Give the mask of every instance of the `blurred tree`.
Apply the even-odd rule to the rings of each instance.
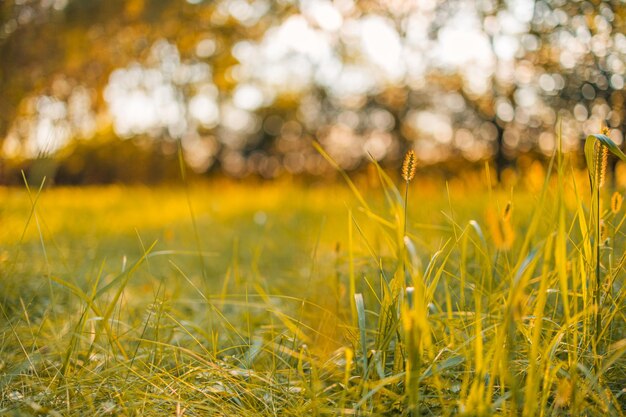
[[[493,156],[499,173],[520,153],[537,150],[548,154],[555,146],[554,126],[559,115],[564,125],[564,149],[576,149],[580,135],[596,130],[606,120],[618,142],[624,129],[624,82],[626,55],[625,8],[619,0],[594,3],[547,0],[368,1],[355,3],[349,0],[215,0],[127,0],[9,0],[0,4],[0,132],[4,154],[51,155],[72,138],[87,138],[112,132],[123,139],[138,136],[169,142],[180,139],[189,165],[200,171],[220,169],[235,177],[254,173],[270,178],[283,172],[320,174],[326,166],[309,145],[312,138],[319,140],[345,169],[356,169],[369,157],[394,165],[408,147],[414,148],[425,164],[459,156],[472,160]]]
[[[538,3],[530,31],[535,47],[525,52],[525,57],[537,67],[536,82],[546,102],[554,108],[559,109],[566,125],[575,125],[580,122],[588,133],[597,128],[598,124],[604,124],[615,129],[612,134],[620,144],[623,139],[622,135],[626,128],[626,118],[624,114],[624,78],[626,74],[626,8],[623,1],[589,2],[573,2],[543,1]]]

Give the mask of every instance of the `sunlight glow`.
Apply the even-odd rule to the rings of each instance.
[[[341,14],[333,5],[329,0],[305,0],[300,2],[303,13],[312,20],[323,30],[333,32],[339,30],[343,22],[343,18]]]
[[[398,80],[404,75],[404,63],[402,60],[402,47],[399,35],[391,22],[388,20],[379,16],[368,16],[362,20],[361,27],[361,34],[362,46],[365,53],[369,60],[384,70],[387,77],[392,80]]]
[[[161,40],[155,44],[151,51],[151,59],[153,66],[147,67],[137,64],[115,70],[109,77],[109,82],[104,91],[104,97],[109,107],[115,132],[123,138],[147,133],[152,136],[158,136],[164,133],[173,138],[181,137],[188,130],[187,109],[180,86],[207,82],[211,72],[206,64],[189,64],[181,63],[177,48],[173,45]],[[206,126],[215,124],[218,117],[217,104],[211,105],[209,96],[197,96],[188,103],[190,114]]]
[[[191,98],[189,105],[189,111],[192,116],[201,123],[203,127],[208,128],[215,127],[219,121],[219,109],[217,103],[213,97],[205,93],[200,93]]]

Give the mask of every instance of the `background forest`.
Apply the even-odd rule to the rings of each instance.
[[[196,173],[222,173],[229,176],[273,178],[293,174],[323,175],[333,170],[310,144],[317,139],[344,170],[361,169],[370,157],[385,166],[397,167],[406,149],[414,149],[422,166],[437,164],[452,173],[477,161],[493,158],[499,176],[509,167],[520,168],[517,158],[522,154],[547,155],[555,148],[555,125],[561,123],[564,151],[579,150],[582,138],[607,124],[612,140],[621,145],[626,125],[624,86],[626,71],[626,8],[623,1],[499,0],[406,1],[296,0],[5,0],[0,5],[0,115],[1,183],[21,183],[20,169],[26,168],[37,178],[45,175],[59,183],[161,182],[178,176],[177,148],[181,147],[185,162]]]

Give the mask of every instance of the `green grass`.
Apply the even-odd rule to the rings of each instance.
[[[357,184],[304,186],[290,181],[260,184],[219,182],[189,187],[148,189],[139,187],[12,189],[0,189],[0,415],[257,415],[463,415],[482,416],[623,415],[626,401],[626,337],[624,292],[624,209],[612,214],[608,204],[612,190],[602,189],[603,218],[608,239],[600,243],[601,288],[596,288],[596,245],[588,180],[558,157],[544,176],[522,179],[516,187],[490,186],[490,174],[468,175],[449,184],[419,177],[410,182],[405,226],[404,183],[377,170]],[[503,213],[510,199],[513,214]],[[594,306],[599,292],[602,307]]]

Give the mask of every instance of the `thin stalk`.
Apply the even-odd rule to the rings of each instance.
[[[406,180],[405,183],[404,207],[404,221],[403,240],[407,235],[408,203],[408,198],[409,180]],[[404,257],[403,266],[403,270],[405,285],[410,285],[409,278],[407,274],[407,266],[406,268],[407,259],[406,248],[404,248],[403,253],[403,259]]]
[[[404,206],[404,226],[403,237],[407,235],[407,225],[408,213],[407,215],[408,207],[408,200],[409,180],[405,181],[405,185]]]
[[[407,234],[408,202],[408,190],[410,181],[415,177],[416,169],[416,156],[414,150],[409,150],[405,156],[402,167],[402,177],[405,182],[404,211],[404,220],[402,241],[403,241]],[[406,263],[407,262],[406,245],[402,253],[403,268],[405,283],[408,281]],[[403,242],[398,242],[402,245]]]
[[[596,258],[595,267],[596,287],[594,304],[595,303],[595,323],[596,349],[599,342],[599,338],[601,330],[601,271],[600,263],[601,261],[601,228],[600,221],[601,223],[600,202],[600,187],[598,183],[595,188],[596,188],[595,198],[596,202]]]

